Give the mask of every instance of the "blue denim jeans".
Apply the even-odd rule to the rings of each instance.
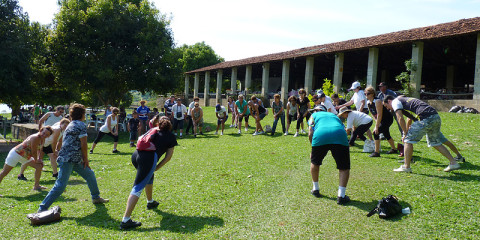
[[[280,116],[278,116],[278,118],[274,120],[272,128],[272,134],[275,133],[277,124],[279,119],[281,120],[282,128],[282,133],[285,133],[286,132],[285,123],[285,116],[284,114]]]
[[[70,176],[73,171],[77,172],[80,176],[86,180],[89,189],[93,200],[94,199],[99,198],[100,194],[94,172],[89,168],[84,168],[81,163],[60,162],[58,163],[59,169],[58,177],[53,187],[42,202],[39,207],[39,211],[43,211],[47,210],[53,203],[64,191],[67,185]]]

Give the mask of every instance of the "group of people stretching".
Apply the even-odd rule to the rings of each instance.
[[[441,121],[435,109],[421,100],[403,96],[395,96],[393,92],[388,92],[384,83],[380,85],[379,97],[375,97],[375,90],[370,87],[362,91],[359,83],[355,82],[350,89],[355,91],[354,97],[348,102],[343,102],[334,94],[331,99],[321,92],[313,98],[314,103],[313,112],[309,111],[311,105],[303,89],[299,91],[300,95],[299,99],[290,97],[287,104],[288,124],[297,117],[297,134],[303,119],[308,119],[308,136],[312,147],[311,154],[311,166],[310,170],[313,183],[312,195],[320,197],[318,180],[320,164],[330,150],[339,170],[339,183],[337,203],[343,205],[351,200],[346,194],[350,168],[350,146],[354,145],[356,136],[362,137],[365,132],[371,140],[370,128],[376,120],[373,132],[375,143],[375,151],[370,157],[378,157],[380,153],[380,133],[386,138],[391,148],[387,153],[397,152],[389,131],[393,119],[397,119],[405,146],[404,151],[404,164],[393,171],[400,172],[412,172],[410,165],[412,160],[413,144],[418,143],[426,134],[428,146],[433,147],[449,160],[449,164],[443,171],[449,172],[460,168],[459,161],[464,163],[465,159],[458,150],[440,131]],[[64,107],[58,107],[56,112],[48,113],[40,121],[39,132],[30,136],[10,151],[0,174],[0,182],[18,163],[35,168],[34,190],[46,189],[38,184],[43,166],[42,154],[49,155],[54,171],[53,177],[57,178],[53,187],[39,206],[38,212],[46,211],[65,190],[72,171],[77,172],[87,183],[94,204],[106,203],[110,201],[101,197],[94,171],[90,168],[87,143],[87,127],[85,123],[85,107],[80,104],[73,104],[70,108],[68,118],[63,118]],[[196,98],[193,102],[193,109],[186,110],[178,99],[172,107],[173,123],[169,116],[157,116],[148,123],[154,131],[149,140],[153,147],[147,150],[137,148],[131,156],[132,165],[136,168],[136,176],[132,189],[129,194],[126,207],[120,227],[126,229],[138,227],[142,224],[131,219],[131,215],[144,188],[147,199],[147,209],[154,209],[160,204],[153,199],[153,185],[154,173],[171,160],[177,141],[173,131],[175,125],[179,125],[177,111],[191,118],[194,126],[201,127],[198,123],[203,114]],[[260,100],[253,95],[248,103],[240,94],[231,111],[235,119],[232,124],[236,123],[240,134],[243,117],[247,121],[249,114],[257,121],[254,135],[265,133],[260,123],[267,111]],[[118,123],[117,119],[118,109],[113,108],[112,113],[101,128],[91,148],[90,154],[103,135],[111,135],[118,141]],[[273,134],[277,121],[281,120],[283,127],[285,114],[279,95],[275,95],[272,110],[274,117]],[[219,125],[222,125],[222,135],[225,122],[228,118],[228,111],[218,103],[215,109]],[[347,107],[354,103],[358,111],[353,111]],[[454,158],[445,146],[451,149],[456,154]],[[229,98],[229,109],[234,100]],[[342,122],[342,118],[347,120],[346,127]],[[366,112],[370,112],[374,118],[369,117]],[[346,136],[351,131],[350,141]],[[404,116],[408,118],[406,122]]]

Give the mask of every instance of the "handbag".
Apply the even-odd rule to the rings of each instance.
[[[397,215],[402,212],[402,207],[399,203],[397,197],[393,195],[389,195],[385,198],[381,198],[383,199],[379,200],[377,206],[373,209],[367,214],[367,217],[369,217],[376,213],[380,214],[379,215],[379,218],[386,219],[386,218],[390,218]]]
[[[30,219],[32,225],[40,225],[45,224],[56,221],[59,221],[60,219],[61,208],[58,206],[54,206],[56,207],[53,207],[49,210],[38,213],[34,213],[26,215],[28,219]]]

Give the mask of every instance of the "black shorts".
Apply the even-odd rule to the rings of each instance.
[[[245,122],[249,123],[248,122],[249,118],[249,115],[245,115],[242,117],[239,116],[238,119],[238,121],[241,123],[243,119],[244,118],[245,118]]]
[[[53,150],[51,145],[50,145],[46,147],[41,148],[43,149],[42,150],[45,154],[49,155],[47,154],[53,153]]]
[[[311,163],[315,165],[322,165],[323,159],[330,150],[332,155],[335,160],[337,167],[337,169],[341,170],[345,170],[350,169],[350,158],[349,147],[344,145],[336,144],[326,144],[328,145],[316,146],[312,147],[311,158]]]
[[[287,119],[290,124],[292,121],[296,121],[297,119],[297,114],[292,115],[288,114],[288,118]]]
[[[218,119],[217,117],[217,125],[221,125],[223,120],[223,124],[224,123],[228,120],[228,116],[227,114],[225,118],[222,118]],[[248,123],[248,120],[247,121]]]

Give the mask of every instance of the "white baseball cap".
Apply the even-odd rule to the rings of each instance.
[[[347,90],[352,90],[356,89],[361,86],[359,82],[358,81],[354,81],[356,82],[353,82],[351,88]]]

